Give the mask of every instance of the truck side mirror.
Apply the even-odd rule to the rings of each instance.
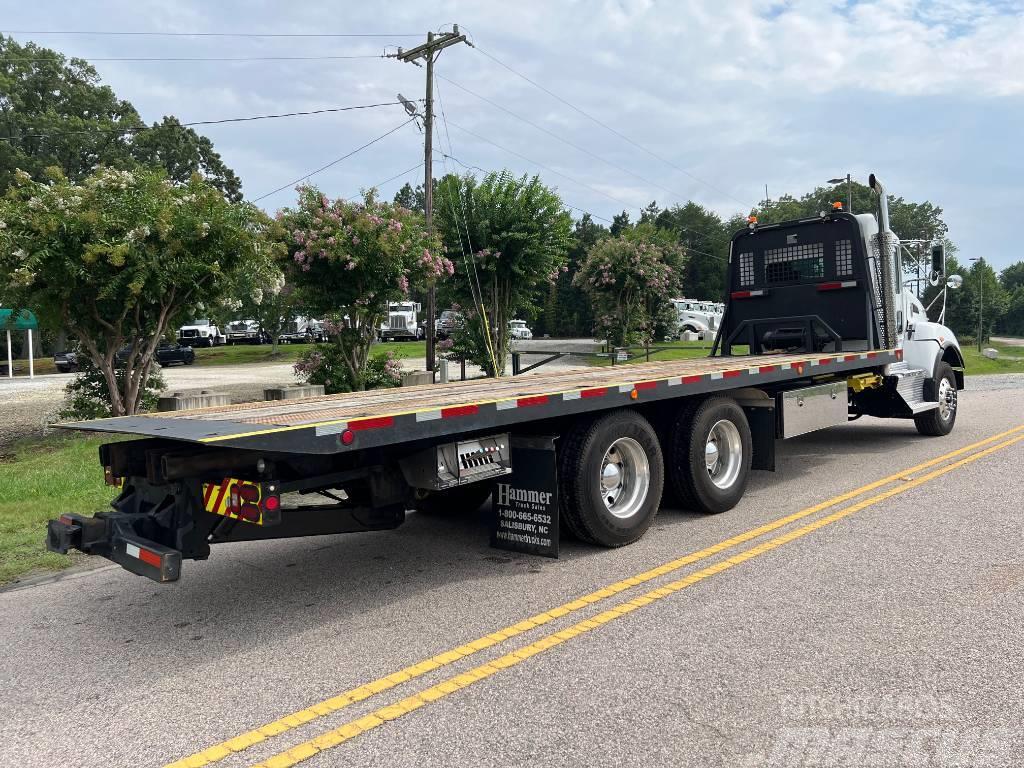
[[[415,305],[415,311],[418,313],[422,312],[422,304],[417,302]]]
[[[931,259],[932,263],[931,268],[932,272],[941,275],[945,273],[945,263],[944,244],[939,243],[932,246],[931,251]]]

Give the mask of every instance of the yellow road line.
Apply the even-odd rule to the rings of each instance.
[[[558,632],[543,637],[510,653],[424,689],[403,699],[297,745],[253,766],[253,768],[289,768],[321,752],[351,740],[361,734],[439,700],[496,674],[501,670],[516,666],[534,656],[711,577],[757,557],[897,495],[904,493],[945,474],[1024,440],[1024,434],[1015,437],[833,513],[773,539],[625,602]]]
[[[512,625],[402,669],[392,674],[362,685],[268,723],[169,764],[164,768],[201,768],[278,735],[330,714],[410,680],[417,678],[555,620],[576,612],[622,592],[668,574],[790,524],[896,481],[906,480],[907,476],[926,469],[1017,432],[1024,431],[1024,424],[924,462],[792,514],[783,517],[631,577],[613,583],[562,605],[532,616]]]

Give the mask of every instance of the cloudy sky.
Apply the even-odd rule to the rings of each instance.
[[[1022,258],[1014,232],[1024,194],[1024,3],[1017,0],[880,0],[869,2],[830,0],[673,0],[520,0],[504,3],[394,0],[388,3],[161,0],[51,0],[41,3],[2,1],[1,24],[22,42],[29,39],[94,61],[104,80],[152,122],[169,113],[190,121],[393,101],[396,93],[422,98],[425,71],[411,65],[375,57],[457,23],[477,47],[455,46],[442,54],[437,67],[439,104],[448,122],[441,148],[467,167],[538,173],[572,206],[606,220],[624,208],[634,214],[652,199],[665,206],[691,198],[726,215],[748,209],[765,195],[801,194],[828,179],[849,172],[863,182],[874,171],[894,194],[940,204],[962,257],[983,256],[999,268]],[[203,128],[254,199],[329,163],[403,123],[402,107],[392,107]],[[421,176],[422,138],[415,125],[408,125],[313,178],[329,195],[350,196],[378,183],[385,197]],[[336,37],[162,37],[41,34],[60,30],[332,34]],[[122,57],[321,57],[302,60],[135,62],[97,60]],[[295,192],[289,187],[260,201],[269,211],[291,202]],[[434,173],[463,167],[438,156]]]

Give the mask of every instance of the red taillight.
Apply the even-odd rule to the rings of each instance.
[[[262,503],[264,508],[269,511],[276,511],[280,505],[280,500],[278,496],[270,495],[265,498]]]
[[[238,484],[233,484],[231,488],[229,500],[229,507],[232,513],[238,514],[241,508],[241,499]]]
[[[342,444],[346,446],[352,445],[354,441],[355,437],[354,431],[350,429],[345,429],[341,434],[339,439]]]
[[[244,485],[240,487],[240,494],[242,499],[247,502],[258,502],[260,494],[258,487],[253,485]]]

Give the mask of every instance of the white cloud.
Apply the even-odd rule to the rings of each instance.
[[[171,6],[151,0],[60,1],[9,11],[7,25],[20,28],[290,31],[419,33],[458,21],[481,50],[458,47],[443,52],[437,71],[633,174],[589,157],[443,82],[440,88],[448,118],[535,162],[530,163],[452,128],[453,153],[469,165],[541,174],[571,203],[608,218],[623,207],[605,194],[641,206],[653,199],[667,205],[689,196],[727,215],[759,200],[767,183],[772,194],[802,192],[848,170],[861,179],[876,170],[896,193],[941,204],[963,250],[1006,262],[1020,257],[1010,251],[994,190],[1014,189],[1024,172],[1024,154],[1015,149],[1024,121],[1024,16],[1019,2],[966,0],[673,0],[521,0],[515,3],[393,0],[382,14],[378,6],[320,1],[285,6],[258,0],[178,0]],[[100,64],[105,79],[151,121],[168,114],[200,119],[391,100],[398,91],[414,99],[423,92],[423,70],[391,60],[368,59],[246,64]],[[207,131],[252,194],[260,194],[351,150],[395,125],[403,113],[389,109],[277,121]],[[374,54],[388,44],[415,45],[416,38],[58,38],[38,40],[82,56],[167,55],[205,56]],[[328,193],[349,195],[418,162],[420,136],[410,127],[317,178]],[[665,159],[661,162],[504,69],[482,52],[491,54]],[[543,163],[583,183],[578,185],[537,168]],[[271,207],[289,200],[283,192],[269,201]]]

